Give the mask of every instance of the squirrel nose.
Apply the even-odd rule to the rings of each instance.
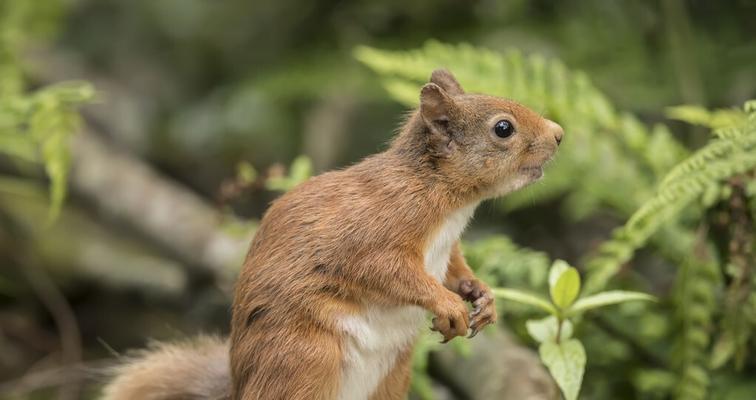
[[[564,134],[563,128],[558,124],[552,121],[548,120],[548,129],[554,137],[555,141],[556,141],[557,145],[560,145]]]

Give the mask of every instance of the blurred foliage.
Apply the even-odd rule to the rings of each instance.
[[[31,2],[20,0],[9,0],[0,4],[0,152],[10,156],[17,160],[43,164],[51,183],[50,220],[54,219],[59,213],[66,191],[66,179],[70,162],[68,139],[79,127],[80,122],[77,108],[94,97],[93,88],[87,83],[60,83],[32,91],[28,90],[19,58],[20,49],[31,36],[48,32],[56,14],[56,2]]]
[[[95,214],[86,200],[74,198],[61,209],[70,159],[66,142],[80,127],[79,107],[95,96],[91,85],[77,80],[97,81],[99,104],[85,108],[89,126],[206,199],[219,199],[221,218],[241,223],[227,224],[227,231],[247,232],[272,198],[314,173],[349,163],[380,149],[392,133],[402,109],[417,104],[417,90],[435,67],[451,68],[467,90],[511,97],[562,123],[567,135],[543,182],[481,209],[463,247],[478,275],[493,287],[546,292],[552,258],[565,258],[582,269],[585,296],[604,290],[635,290],[657,294],[660,305],[629,303],[575,318],[574,335],[582,340],[588,360],[581,399],[747,399],[754,397],[756,303],[752,224],[756,213],[753,106],[739,106],[756,95],[754,2],[635,1],[397,1],[272,0],[211,2],[200,0],[123,1],[119,0],[4,0],[0,2],[0,193],[15,195],[0,202],[0,262],[12,267],[0,271],[0,376],[14,378],[57,350],[48,315],[17,274],[46,254],[50,270],[77,261],[85,274],[64,273],[58,282],[77,313],[89,358],[102,357],[101,337],[118,349],[141,345],[146,337],[168,338],[199,330],[225,330],[228,296],[217,294],[216,282],[133,231],[133,226]],[[414,358],[413,394],[431,400],[443,382],[427,373],[438,338],[423,335]],[[535,345],[525,323],[538,315],[523,304],[499,304],[505,322],[524,342]],[[61,212],[54,229],[15,230],[18,220],[37,225]],[[178,284],[156,296],[154,290],[163,275],[181,275]],[[49,184],[51,201],[26,193]],[[451,344],[464,353],[470,349],[458,339]],[[124,293],[115,282],[132,282]],[[62,254],[79,256],[61,262]]]
[[[305,156],[299,156],[292,162],[287,175],[278,175],[268,176],[265,184],[267,189],[272,190],[285,192],[289,190],[308,179],[312,174],[312,164],[309,158]]]

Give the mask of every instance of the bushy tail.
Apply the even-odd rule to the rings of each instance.
[[[158,343],[151,345],[148,349],[139,351],[131,355],[121,364],[112,370],[112,379],[104,389],[102,400],[221,400],[228,399],[230,390],[229,349],[227,340],[209,336],[202,336],[194,339],[172,344]]]

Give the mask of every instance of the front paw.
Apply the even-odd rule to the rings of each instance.
[[[444,339],[441,343],[445,343],[457,336],[463,336],[467,334],[469,323],[468,309],[465,303],[455,294],[451,292],[447,292],[442,300],[440,300],[432,310],[437,317],[433,317],[431,330],[439,332],[443,335]]]
[[[459,286],[459,293],[461,297],[473,304],[474,308],[470,315],[471,322],[470,327],[472,330],[468,337],[473,338],[483,328],[487,325],[495,323],[497,318],[493,295],[490,289],[485,284],[478,280],[463,280]]]

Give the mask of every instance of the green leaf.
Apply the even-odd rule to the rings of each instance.
[[[241,161],[237,166],[237,176],[240,182],[247,184],[252,184],[257,178],[257,172],[253,166],[247,161]]]
[[[666,108],[665,113],[668,118],[686,122],[690,124],[704,126],[713,129],[721,128],[740,124],[746,115],[739,109],[721,109],[711,111],[700,106],[690,105],[683,105]]]
[[[292,163],[290,171],[290,175],[291,183],[292,187],[297,185],[301,183],[310,178],[312,174],[312,164],[310,159],[306,156],[298,156]]]
[[[579,274],[575,268],[569,267],[563,271],[553,286],[551,286],[550,291],[552,301],[559,309],[566,309],[574,302],[578,295],[580,290],[580,278]]]
[[[568,315],[583,312],[587,310],[623,302],[632,301],[637,301],[641,300],[646,301],[656,301],[655,297],[644,293],[627,291],[607,291],[603,292],[577,300],[568,311]]]
[[[17,134],[5,135],[0,131],[0,152],[19,159],[30,162],[38,162],[39,157],[35,143],[26,136]]]
[[[736,344],[731,332],[725,331],[718,339],[715,343],[712,350],[709,363],[709,367],[712,369],[718,369],[725,365],[734,355],[736,351]]]
[[[546,300],[536,295],[529,293],[513,289],[501,288],[492,289],[494,296],[505,299],[514,301],[525,304],[531,305],[539,308],[551,314],[556,314],[557,312],[553,305]]]
[[[547,367],[550,373],[555,380],[562,391],[566,400],[576,400],[581,387],[586,361],[586,355],[582,343],[576,339],[570,339],[561,342],[558,344],[554,342],[545,342],[540,345],[539,350],[540,358]]]
[[[553,288],[564,271],[565,271],[571,267],[566,261],[558,259],[554,261],[549,272],[549,288]]]
[[[312,165],[310,159],[305,156],[298,156],[292,163],[287,176],[275,177],[268,178],[266,182],[266,188],[270,190],[274,190],[286,192],[308,179],[312,174]]]
[[[545,318],[537,320],[528,320],[526,323],[526,328],[531,337],[539,343],[563,341],[569,339],[573,332],[573,324],[568,320],[563,320],[561,331],[559,329],[559,320],[554,316],[549,316]],[[557,332],[559,332],[559,340],[557,340]]]

